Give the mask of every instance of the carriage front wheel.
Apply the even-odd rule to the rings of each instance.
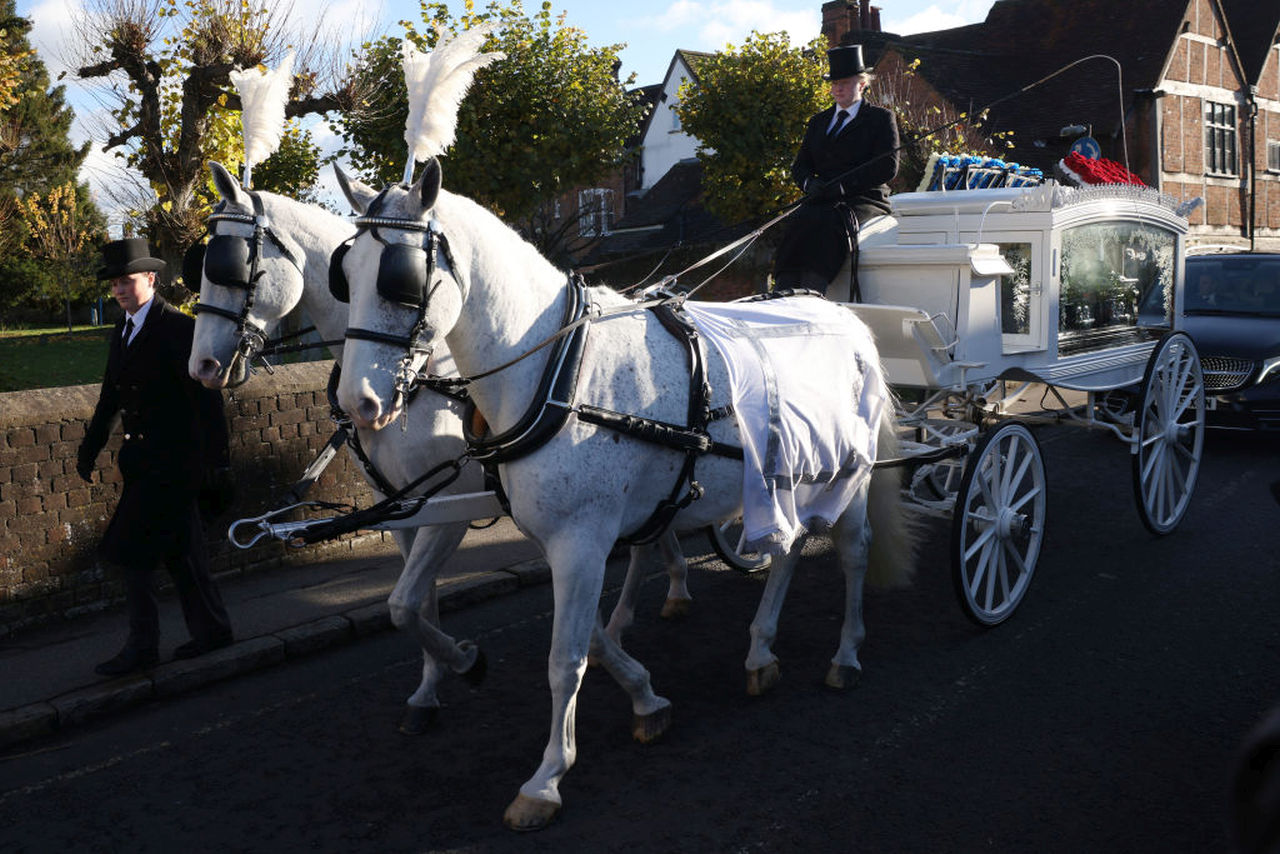
[[[707,526],[707,533],[712,546],[719,557],[732,567],[749,573],[769,568],[772,557],[766,553],[752,552],[745,549],[743,524],[740,517],[735,519]]]
[[[1135,422],[1134,450],[1132,461],[1135,496],[1142,522],[1155,535],[1170,533],[1184,518],[1197,479],[1205,433],[1205,397],[1201,364],[1192,340],[1184,332],[1170,332],[1163,337],[1149,357],[1140,394],[1141,404]]]
[[[1037,441],[1025,425],[1007,420],[986,433],[969,456],[953,510],[952,527],[953,580],[963,609],[970,618],[982,626],[995,626],[1011,616],[1028,589],[1044,536],[1047,501],[1045,471]]]

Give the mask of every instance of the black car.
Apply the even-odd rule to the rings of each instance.
[[[1185,262],[1185,304],[1180,326],[1192,337],[1202,362],[1211,425],[1280,430],[1280,254],[1244,253],[1189,255]]]

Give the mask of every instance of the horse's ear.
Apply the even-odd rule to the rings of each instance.
[[[364,214],[369,204],[376,196],[377,192],[359,180],[348,177],[338,164],[334,164],[335,173],[342,191],[354,211],[359,214]]]
[[[442,173],[439,161],[435,156],[428,160],[422,176],[417,183],[416,188],[423,210],[430,210],[435,204],[442,185]]]
[[[247,207],[252,203],[242,197],[243,192],[238,182],[225,167],[215,161],[210,161],[209,166],[213,176],[215,187],[223,199],[231,203],[240,203]]]

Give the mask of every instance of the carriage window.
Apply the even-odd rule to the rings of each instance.
[[[1061,285],[1059,305],[1059,353],[1091,351],[1141,340],[1146,334],[1138,327],[1153,325],[1171,318],[1175,272],[1174,268],[1176,239],[1173,233],[1149,224],[1117,221],[1088,224],[1064,231],[1062,239]]]
[[[1031,266],[1032,260],[1031,243],[1003,243],[999,245],[1002,255],[1013,269],[1014,273],[1001,277],[1001,330],[1003,334],[1029,335],[1031,331],[1031,297],[1032,293]]]

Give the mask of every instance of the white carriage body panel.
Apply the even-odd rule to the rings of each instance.
[[[1081,390],[1120,388],[1140,382],[1150,350],[1180,308],[1186,220],[1177,214],[1174,201],[1146,188],[1102,187],[1077,190],[1048,183],[1040,187],[909,193],[892,197],[895,226],[867,234],[859,246],[859,285],[862,303],[852,307],[876,332],[891,383],[905,386],[950,388],[999,379],[1034,380]]]

